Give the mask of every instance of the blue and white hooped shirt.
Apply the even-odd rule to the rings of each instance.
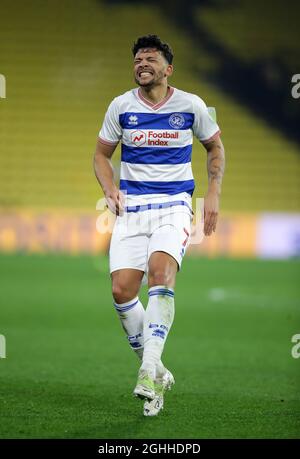
[[[193,134],[203,143],[207,143],[220,134],[220,128],[210,115],[204,102],[200,97],[169,86],[169,92],[165,99],[155,105],[143,97],[139,88],[133,89],[114,99],[108,108],[99,136],[101,142],[111,145],[121,143],[120,190],[126,193],[128,201],[131,205],[142,205],[148,202],[166,202],[181,197],[190,204],[195,185],[191,165]]]

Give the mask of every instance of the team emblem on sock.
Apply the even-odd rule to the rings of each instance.
[[[164,326],[166,325],[162,325],[154,324],[150,323],[149,326],[150,330],[151,328],[155,328],[154,329],[152,333],[152,336],[156,336],[161,338],[165,340],[166,334],[168,331],[168,327]]]

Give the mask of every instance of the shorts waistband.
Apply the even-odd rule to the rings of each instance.
[[[136,212],[145,211],[153,209],[162,209],[177,206],[187,206],[193,216],[193,211],[187,202],[182,200],[176,200],[178,201],[174,201],[159,203],[150,203],[143,205],[129,206],[125,207],[125,212]]]

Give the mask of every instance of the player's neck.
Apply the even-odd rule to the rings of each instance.
[[[153,104],[155,105],[159,103],[166,98],[169,93],[170,89],[169,85],[166,82],[165,84],[157,86],[150,88],[140,87],[140,91],[143,97]]]

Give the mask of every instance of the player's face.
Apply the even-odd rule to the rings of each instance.
[[[154,49],[140,49],[137,53],[134,59],[134,73],[135,81],[139,86],[148,87],[152,87],[156,85],[160,84],[163,79],[166,78],[172,74],[173,67],[169,64],[160,52]]]

